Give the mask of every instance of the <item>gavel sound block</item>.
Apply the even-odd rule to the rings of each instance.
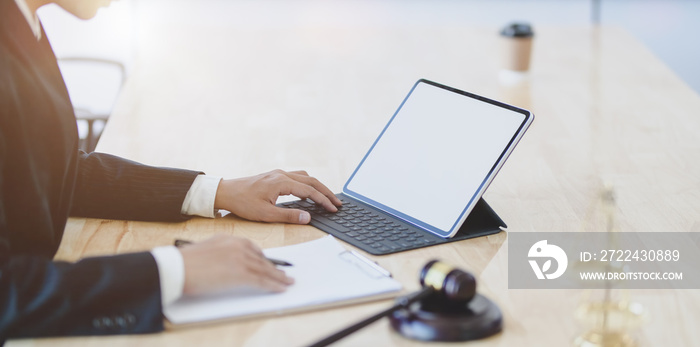
[[[424,288],[432,288],[431,292],[424,298],[413,302],[403,308],[393,311],[389,316],[392,327],[398,332],[408,338],[426,341],[464,341],[484,338],[496,334],[502,330],[502,315],[497,305],[485,297],[476,293],[476,280],[471,274],[438,261],[431,261],[425,265],[421,272],[420,281]]]
[[[502,314],[496,305],[488,299],[476,293],[476,280],[471,274],[441,262],[434,260],[427,263],[423,268],[420,275],[421,291],[399,298],[393,306],[316,342],[308,347],[321,347],[329,345],[388,315],[393,328],[406,337],[426,341],[463,341],[484,338],[500,332],[502,328]]]

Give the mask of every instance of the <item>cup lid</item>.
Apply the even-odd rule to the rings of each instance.
[[[518,38],[526,37],[530,37],[534,36],[534,32],[531,25],[529,23],[519,22],[515,22],[508,25],[501,30],[501,35],[508,37],[520,37]]]

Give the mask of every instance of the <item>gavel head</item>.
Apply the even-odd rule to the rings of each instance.
[[[425,265],[421,271],[420,278],[421,285],[425,287],[432,287],[438,293],[449,300],[458,301],[470,301],[476,293],[476,280],[471,274],[462,270],[458,269],[453,266],[437,260],[432,260]]]

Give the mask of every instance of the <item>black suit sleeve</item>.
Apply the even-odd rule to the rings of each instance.
[[[57,262],[38,256],[0,256],[0,346],[6,338],[53,336],[127,334],[161,331],[163,326],[158,270],[155,261],[149,252],[102,257],[87,258],[75,263]]]
[[[190,218],[180,213],[185,197],[195,178],[201,172],[178,169],[152,167],[104,153],[87,153],[80,151],[78,162],[78,172],[71,213],[75,216],[112,219],[151,221],[181,221]]]

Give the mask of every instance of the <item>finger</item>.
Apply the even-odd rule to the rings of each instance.
[[[252,258],[264,258],[264,254],[261,248],[259,247],[254,243],[248,239],[241,239],[242,245],[242,252],[246,255]]]
[[[293,278],[287,276],[285,272],[279,269],[266,258],[259,258],[257,259],[253,259],[249,264],[249,269],[254,276],[265,278],[279,283],[285,285],[290,285],[294,283]]]
[[[278,269],[272,264],[270,269],[267,265],[262,268],[263,272],[259,274],[277,282],[281,283],[285,285],[290,285],[294,283],[294,279],[286,275],[285,271]],[[273,264],[266,259],[265,259],[266,263]]]
[[[262,214],[262,221],[266,222],[279,223],[303,224],[307,224],[310,222],[311,218],[310,214],[306,211],[295,209],[281,208],[273,205],[269,205]]]
[[[255,285],[264,290],[268,290],[269,291],[278,293],[286,291],[287,287],[287,285],[279,282],[262,277],[258,277],[256,282]]]
[[[311,186],[293,179],[287,181],[281,190],[282,195],[287,195],[291,194],[303,199],[307,198],[313,200],[315,203],[320,204],[327,210],[333,212],[337,212],[337,207],[331,202],[329,198]]]
[[[262,250],[259,246],[252,241],[250,239],[231,235],[220,234],[210,239],[215,245],[223,246],[236,253],[248,254],[249,256],[264,257]]]
[[[317,179],[308,175],[305,171],[295,171],[287,173],[289,177],[295,180],[310,186],[312,187],[324,195],[330,200],[333,205],[338,206],[342,206],[342,202],[336,197],[334,193]],[[331,211],[337,211],[335,210],[331,209]]]

